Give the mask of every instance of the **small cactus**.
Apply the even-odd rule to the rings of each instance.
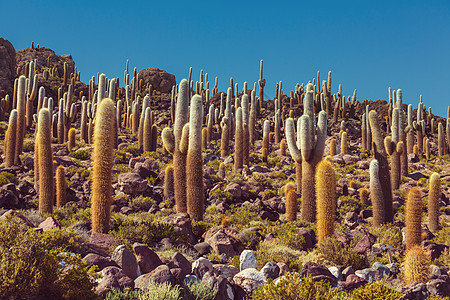
[[[164,184],[164,197],[167,198],[173,195],[174,193],[174,169],[172,164],[168,164],[165,169]]]
[[[72,152],[76,145],[75,141],[76,135],[76,133],[75,128],[70,128],[68,132],[68,142],[67,147],[69,152]]]
[[[65,168],[62,166],[58,166],[56,170],[56,205],[59,209],[60,208],[64,206],[66,202],[66,185],[65,172]]]
[[[420,245],[416,245],[408,250],[405,256],[403,274],[405,283],[408,284],[413,281],[420,283],[428,283],[429,277],[430,257]]]
[[[334,138],[333,137],[330,141],[330,156],[335,156],[336,154],[336,139]]]
[[[286,156],[287,144],[285,139],[282,139],[280,143],[280,155],[282,156]]]
[[[298,206],[297,199],[297,194],[294,189],[289,189],[291,190],[286,191],[286,220],[289,222],[296,221],[297,217]]]
[[[440,212],[439,208],[441,199],[441,188],[440,177],[438,173],[433,173],[430,177],[430,181],[428,201],[428,226],[431,232],[434,233],[439,230],[439,216]]]
[[[336,210],[336,181],[335,172],[330,161],[324,160],[317,165],[316,178],[317,218],[317,222],[318,242],[322,241],[326,237],[332,236],[334,234],[334,230]]]
[[[421,193],[418,189],[414,187],[409,191],[406,202],[406,214],[405,218],[406,232],[406,248],[410,250],[413,246],[421,244],[421,235],[422,231],[421,227],[422,217],[422,205]]]
[[[360,202],[364,205],[368,205],[369,195],[369,190],[366,188],[362,188],[360,191]]]
[[[224,163],[222,161],[219,166],[218,173],[218,177],[222,179],[225,178],[226,174],[226,167]]]
[[[341,141],[341,153],[346,154],[348,153],[348,146],[347,137],[347,133],[345,130],[342,134]]]

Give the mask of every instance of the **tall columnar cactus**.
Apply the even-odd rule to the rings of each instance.
[[[289,222],[296,221],[297,217],[298,206],[297,199],[298,197],[296,191],[293,189],[289,189],[291,190],[286,191],[286,220]]]
[[[222,131],[221,138],[221,157],[224,158],[228,155],[229,149],[228,150],[229,146],[229,121],[227,117],[223,117],[221,124]]]
[[[36,98],[38,89],[38,75],[36,74],[37,75],[30,74],[29,81],[28,91],[26,107],[26,124],[28,128],[32,125],[33,117],[32,119],[33,113],[33,108],[34,102]],[[33,61],[29,63],[32,65]],[[32,81],[33,76],[34,78]],[[31,68],[30,71],[31,73]],[[34,74],[34,69],[33,72]]]
[[[26,85],[26,76],[20,76],[18,81],[17,88],[17,113],[18,111],[17,120],[17,128],[15,148],[14,164],[20,164],[20,154],[22,154],[23,148],[23,143],[25,134],[26,108],[26,97],[25,93]]]
[[[141,114],[139,118],[138,140],[138,144],[140,148],[143,144],[144,136],[145,119],[146,109],[150,107],[150,99],[149,95],[146,95],[143,100]],[[151,130],[151,125],[150,128]]]
[[[391,181],[392,189],[396,190],[399,188],[401,181],[401,169],[400,156],[403,152],[403,142],[401,141],[395,143],[389,136],[384,139],[385,148],[387,153],[391,158]]]
[[[433,173],[430,177],[430,181],[428,201],[428,226],[430,231],[434,233],[439,230],[440,200],[441,202],[441,188],[440,177],[438,173]]]
[[[248,165],[249,163],[250,144],[249,129],[249,101],[248,96],[245,92],[241,100],[242,113],[243,135],[243,165]]]
[[[421,230],[422,214],[422,205],[421,191],[414,187],[409,191],[406,202],[406,214],[405,218],[406,232],[406,248],[410,250],[413,246],[421,244],[421,236],[422,228]]]
[[[265,120],[263,124],[263,139],[262,146],[263,150],[264,148],[268,151],[270,147],[270,122],[269,120]]]
[[[211,141],[212,139],[214,120],[214,113],[215,109],[214,108],[214,104],[211,104],[209,108],[208,120],[207,127],[207,133],[206,137],[208,145]]]
[[[164,184],[164,197],[167,198],[168,198],[174,194],[174,169],[172,164],[168,164],[165,169]]]
[[[441,122],[438,125],[438,154],[440,157],[444,155],[445,153],[445,141],[443,125]]]
[[[88,102],[86,101],[82,101],[81,124],[80,122],[80,137],[83,142],[88,143],[88,127],[87,129],[88,116],[87,112],[88,108]]]
[[[39,173],[39,213],[52,213],[53,209],[54,194],[53,175],[53,163],[51,143],[51,136],[52,138],[50,123],[50,113],[48,109],[45,108],[40,111],[39,115],[37,143],[38,143]]]
[[[75,128],[70,128],[68,134],[68,142],[67,147],[69,152],[72,152],[76,145],[75,141],[76,139],[76,133]]]
[[[152,131],[151,114],[151,109],[150,107],[146,107],[146,108],[143,119],[144,119],[142,133],[143,150],[144,152],[148,152],[152,150]]]
[[[173,144],[173,150],[166,146],[166,148],[169,152],[173,152],[173,165],[177,167],[174,169],[174,187],[176,207],[177,213],[183,213],[187,212],[186,180],[186,151],[182,151],[181,146],[183,138],[183,128],[188,120],[189,96],[189,85],[187,80],[183,79],[179,85],[178,95],[175,116],[175,120],[173,134],[168,134],[170,129],[164,129],[162,136],[165,145]],[[186,135],[184,139],[188,139]],[[200,133],[200,139],[201,137],[201,131]],[[186,144],[185,140],[184,144]]]
[[[18,111],[15,109],[13,109],[10,114],[8,128],[6,133],[5,142],[5,157],[6,155],[5,163],[5,167],[10,168],[13,164],[14,166],[15,152],[16,142],[18,115]]]
[[[64,206],[66,202],[66,185],[65,172],[65,168],[61,165],[56,168],[56,206],[59,208]]]
[[[347,133],[345,130],[342,134],[341,141],[341,153],[346,154],[348,153],[348,148]]]
[[[92,216],[92,228],[93,232],[102,233],[107,233],[109,229],[110,213],[110,208],[112,201],[112,173],[114,149],[114,136],[112,132],[114,125],[114,113],[115,115],[114,103],[111,99],[105,98],[100,103],[97,109],[94,133],[93,171],[91,208]]]
[[[405,283],[408,284],[413,281],[420,283],[427,283],[429,279],[430,268],[431,260],[429,255],[420,245],[416,245],[408,250],[406,253],[405,258],[403,271],[404,279]]]
[[[251,100],[249,118],[249,134],[250,144],[253,145],[256,137],[256,127],[255,129],[256,123],[256,94],[255,90],[252,90],[251,96]]]
[[[367,150],[367,138],[366,121],[366,114],[364,113],[361,118],[361,140],[362,148],[363,150]]]
[[[316,178],[317,207],[317,222],[318,242],[322,241],[326,237],[334,235],[334,230],[336,210],[336,181],[335,172],[330,161],[324,160],[317,165]]]
[[[330,156],[335,156],[336,154],[336,139],[334,138],[333,137],[330,141]]]
[[[373,210],[373,226],[377,227],[381,225],[385,222],[385,205],[383,197],[382,188],[379,175],[379,162],[375,159],[371,161],[369,170],[370,174],[370,194]]]
[[[447,145],[448,153],[450,153],[450,116],[448,119],[447,117],[446,124],[446,129]]]
[[[266,83],[266,81],[267,80],[263,79],[263,60],[261,60],[260,63],[260,76],[258,81],[259,89],[259,99],[260,109],[261,111],[263,107],[264,95],[264,87]]]
[[[380,183],[383,188],[382,190],[384,206],[384,215],[383,222],[392,222],[393,220],[392,195],[392,191],[390,178],[390,174],[386,151],[384,145],[384,141],[382,136],[380,127],[379,123],[378,114],[373,109],[369,114],[370,127],[372,134],[374,158],[378,161],[379,166],[379,170],[378,175]]]
[[[242,109],[243,108],[239,107],[236,112],[236,116],[235,141],[235,154],[234,165],[234,169],[235,173],[238,169],[242,169],[243,165],[243,139],[244,141],[243,122]]]
[[[203,189],[202,154],[201,145],[201,137],[203,114],[202,96],[196,95],[192,97],[190,107],[189,134],[189,141],[186,164],[187,202],[188,212],[192,219],[199,221],[203,219],[204,208]]]
[[[430,160],[431,158],[431,149],[430,140],[426,137],[424,137],[425,143],[424,141],[425,147],[425,152],[426,160]]]

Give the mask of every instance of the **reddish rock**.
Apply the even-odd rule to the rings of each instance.
[[[118,186],[120,190],[121,191],[127,194],[135,194],[133,195],[139,194],[143,192],[147,189],[147,180],[141,178],[137,173],[130,172],[128,173],[123,173],[119,175],[118,180]]]
[[[189,215],[186,213],[177,213],[179,214],[174,214],[164,218],[160,223],[173,225],[175,229],[176,230],[188,236],[189,242],[192,243],[195,241],[192,231],[191,221]]]
[[[144,87],[149,83],[152,85],[153,89],[165,93],[170,93],[173,87],[176,83],[175,76],[163,70],[156,68],[150,68],[144,69],[139,71],[139,78],[143,80]]]
[[[366,236],[363,236],[355,246],[354,249],[358,254],[363,254],[367,252],[368,251],[370,251],[372,244],[369,236],[365,235]]]
[[[181,269],[181,274],[179,275],[183,278],[187,275],[191,273],[192,269],[192,265],[181,253],[177,252],[172,256],[171,262],[172,261],[175,266]]]
[[[61,229],[61,225],[59,221],[52,217],[49,217],[41,223],[39,224],[38,228],[41,228],[44,232],[48,230],[55,229]]]
[[[0,216],[0,222],[5,220],[10,216],[12,216],[18,218],[20,223],[27,226],[32,228],[36,227],[35,225],[24,216],[22,214],[11,209],[11,210],[6,211],[5,213]]]
[[[111,257],[111,258],[118,266],[122,268],[123,271],[126,275],[134,280],[135,279],[140,275],[141,275],[140,272],[138,264],[136,258],[132,252],[128,249],[127,249],[125,245],[119,245],[114,251]]]
[[[238,233],[230,229],[223,228],[222,226],[215,226],[210,229],[203,235],[204,239],[216,252],[220,254],[225,253],[228,257],[232,257],[238,255],[242,252],[243,248],[242,242],[237,238]]]
[[[312,262],[307,262],[302,268],[300,272],[301,277],[308,275],[310,275],[314,281],[327,280],[332,286],[336,286],[337,281],[336,277],[325,267],[316,263]]]
[[[105,268],[100,272],[102,276],[97,287],[96,288],[95,292],[99,295],[104,297],[112,288],[118,288],[122,289],[125,287],[129,287],[134,288],[134,281],[125,274],[120,268],[113,266],[109,266]]]
[[[144,274],[135,279],[135,286],[136,288],[145,289],[148,287],[151,282],[163,283],[167,282],[171,284],[171,285],[175,284],[175,279],[170,270],[168,266],[164,265],[160,265],[151,272],[146,274]]]
[[[350,291],[366,284],[368,281],[363,278],[359,276],[354,274],[349,274],[351,275],[348,275],[345,281],[340,281],[339,283],[345,290]]]
[[[16,70],[16,53],[14,48],[12,44],[7,40],[1,37],[0,38],[0,98],[5,97],[6,93],[10,95],[12,102],[12,95],[13,91],[14,81]]]
[[[107,267],[112,266],[116,266],[117,268],[117,264],[109,258],[108,257],[104,257],[94,253],[88,253],[83,259],[87,264],[88,268],[94,265],[98,266],[99,271],[100,271]]]
[[[146,245],[138,243],[134,243],[133,246],[134,251],[136,254],[136,258],[141,271],[143,274],[148,273],[152,271],[157,267],[163,264],[158,255]]]
[[[109,250],[114,243],[114,239],[113,235],[100,233],[92,232],[91,235],[90,239],[90,243],[88,246],[91,251],[89,251],[103,256],[108,256],[109,254]]]

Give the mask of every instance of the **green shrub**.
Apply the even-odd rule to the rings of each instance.
[[[289,223],[277,224],[266,227],[263,231],[262,235],[265,236],[270,233],[275,235],[279,239],[279,243],[287,246],[293,249],[298,250],[304,250],[305,244],[305,240],[301,235],[300,237],[298,233],[300,229],[294,223],[290,222]]]
[[[172,287],[169,282],[162,283],[152,282],[139,298],[139,300],[176,300],[180,299],[181,287],[177,286]]]
[[[382,282],[377,282],[375,283],[369,283],[356,289],[351,292],[351,299],[356,300],[378,300],[376,299],[393,300],[400,299],[401,297],[400,293],[393,289],[388,287]]]
[[[78,150],[71,152],[70,152],[68,156],[77,159],[82,160],[86,160],[90,158],[90,154],[91,154],[88,150],[82,149],[78,149]]]
[[[114,152],[114,160],[115,164],[123,164],[127,162],[127,155],[125,151],[115,149]]]
[[[75,242],[73,235],[51,231],[40,233],[17,223],[10,219],[0,223],[0,294],[3,299],[96,299],[93,289],[97,284],[92,280],[97,277],[94,268],[88,268],[80,255],[66,252],[69,248],[66,243]]]
[[[183,295],[182,299],[203,300],[212,300],[216,297],[216,292],[209,287],[205,285],[200,281],[196,282],[191,281],[183,286],[184,287],[183,291]]]
[[[142,296],[144,292],[142,290],[136,289],[131,289],[130,287],[126,287],[123,289],[115,288],[111,288],[111,290],[106,294],[105,299],[106,300],[124,300],[122,299],[131,300],[139,300]]]
[[[370,233],[374,235],[376,238],[376,243],[380,243],[385,245],[388,246],[392,246],[396,248],[401,248],[402,246],[402,241],[403,239],[401,230],[399,227],[392,225],[394,224],[388,223],[390,224],[383,224],[382,226],[376,227],[371,227],[370,229]]]
[[[318,253],[322,255],[325,259],[333,264],[332,265],[345,267],[350,266],[355,270],[366,269],[369,265],[366,255],[357,254],[352,247],[348,244],[340,242],[336,238],[332,237],[327,237],[321,242],[319,244],[317,248]]]
[[[2,186],[11,182],[18,184],[17,179],[14,174],[12,174],[8,172],[4,171],[2,172],[0,172],[0,186]]]
[[[346,214],[349,212],[354,212],[358,214],[364,206],[363,206],[361,202],[360,202],[354,198],[347,196],[342,196],[338,198],[341,202],[338,208],[338,212],[341,218],[344,219]]]
[[[157,202],[150,197],[145,197],[141,195],[131,200],[130,207],[131,208],[135,211],[148,211],[153,205],[154,204]]]
[[[215,225],[204,221],[198,221],[192,220],[191,223],[194,236],[198,237],[198,238],[202,236],[204,232],[205,232],[214,226]]]
[[[302,255],[306,252],[293,249],[276,241],[271,242],[263,242],[259,244],[255,253],[257,260],[257,268],[259,269],[263,267],[267,262],[282,262],[287,264],[290,270],[295,271],[300,271],[302,267]]]

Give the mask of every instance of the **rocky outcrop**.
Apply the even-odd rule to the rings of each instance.
[[[175,76],[163,70],[156,68],[150,68],[139,71],[139,78],[143,80],[144,87],[149,83],[153,86],[153,89],[159,91],[163,93],[170,93],[173,87],[176,83]]]
[[[0,38],[0,98],[4,97],[7,93],[8,94],[12,95],[15,73],[16,59],[16,53],[14,48],[12,44],[7,40],[1,37]]]

